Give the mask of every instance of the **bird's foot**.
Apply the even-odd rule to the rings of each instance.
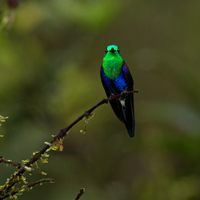
[[[125,90],[121,93],[121,97],[124,97],[128,96],[129,92],[130,91]]]
[[[128,96],[129,93],[138,93],[139,92],[137,88],[136,90],[130,91],[125,90],[120,94],[124,97]]]
[[[109,99],[110,102],[112,100],[115,99],[115,96],[112,92],[111,94],[108,99]]]

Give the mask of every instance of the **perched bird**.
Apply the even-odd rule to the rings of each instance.
[[[130,72],[127,65],[126,64],[121,56],[118,46],[114,45],[109,45],[106,49],[104,59],[103,57],[103,62],[100,70],[101,80],[107,96],[121,94],[126,91],[133,91],[133,83],[134,83]],[[119,119],[121,121],[124,123],[127,129],[129,136],[132,137],[134,136],[135,128],[134,110],[133,99],[133,93],[129,93],[126,95],[122,96],[118,98],[111,99],[110,102],[112,108],[116,115]]]

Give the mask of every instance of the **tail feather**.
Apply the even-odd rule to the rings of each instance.
[[[130,137],[134,137],[135,131],[135,124],[134,113],[133,98],[133,94],[130,94],[126,97],[122,97],[118,99],[114,99],[110,101],[112,108],[116,115],[125,125],[127,129],[128,133]]]
[[[134,111],[133,100],[133,96],[131,93],[127,98],[126,96],[125,103],[125,107],[122,106],[122,111],[124,118],[124,123],[127,129],[128,133],[130,137],[134,137],[135,130],[135,126]]]

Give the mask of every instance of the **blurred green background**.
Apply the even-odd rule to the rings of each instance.
[[[81,186],[87,189],[81,200],[95,200],[200,200],[200,61],[199,57],[200,47],[200,1],[192,0],[188,1],[172,0],[165,1],[155,0],[123,0],[53,0],[33,1],[27,0],[20,2],[19,6],[13,10],[2,7],[1,15],[0,50],[0,114],[9,118],[0,129],[0,134],[5,135],[0,140],[0,156],[17,162],[30,157],[33,151],[40,150],[44,145],[44,141],[51,141],[51,135],[57,134],[60,129],[68,125],[87,109],[106,97],[100,78],[100,68],[106,45],[115,44],[119,46],[122,56],[130,68],[135,84],[135,89],[139,89],[139,93],[135,95],[135,107],[136,133],[134,138],[130,139],[124,125],[117,119],[109,105],[104,105],[96,109],[94,118],[88,122],[86,135],[79,133],[83,129],[84,121],[76,125],[65,139],[63,152],[50,152],[49,164],[39,164],[43,171],[48,172],[47,176],[55,179],[57,183],[34,187],[30,192],[26,192],[18,198],[22,200],[49,199],[69,200],[75,198]],[[6,180],[15,169],[1,164],[0,169],[0,185],[4,184]],[[31,177],[27,174],[29,182],[44,178],[36,169]]]

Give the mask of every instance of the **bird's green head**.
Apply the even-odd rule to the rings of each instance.
[[[120,51],[118,46],[114,45],[111,45],[107,46],[105,53],[106,54],[110,54],[108,53],[114,54],[115,53],[120,54]]]
[[[104,59],[103,57],[103,62],[102,66],[104,70],[105,75],[111,79],[117,78],[121,72],[121,69],[123,65],[123,60],[120,53],[119,47],[115,45],[108,45],[106,49]]]

